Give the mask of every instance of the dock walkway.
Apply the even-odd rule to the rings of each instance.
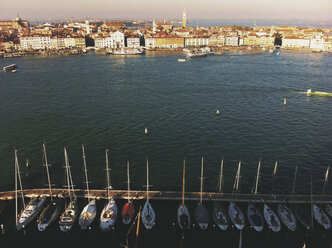
[[[299,204],[311,203],[311,201],[318,204],[323,203],[332,203],[332,195],[313,195],[312,197],[309,195],[283,195],[261,194],[254,196],[250,194],[245,194],[237,193],[235,194],[229,193],[203,192],[203,201],[213,201],[230,202],[230,201],[247,203],[252,202],[262,202],[263,200],[267,203],[286,203],[284,202]],[[170,191],[149,191],[149,196],[151,200],[181,201],[182,197],[182,192]],[[29,189],[23,190],[25,197],[34,198],[40,196],[44,196],[49,197],[49,189],[45,188],[46,189]],[[128,199],[127,192],[126,190],[111,190],[110,193],[114,199]],[[102,199],[106,199],[107,195],[107,190],[90,190],[90,196],[96,198],[97,200]],[[134,190],[129,192],[132,200],[142,200],[146,198],[146,191],[137,191]],[[199,201],[200,196],[200,192],[185,192],[185,201]],[[6,191],[4,192],[0,192],[0,200],[10,200],[15,198],[15,191]],[[64,197],[67,191],[64,189],[52,189],[52,196]],[[75,189],[75,193],[78,198],[87,198],[87,194],[86,190],[79,189]]]

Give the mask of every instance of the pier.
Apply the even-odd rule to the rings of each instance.
[[[203,192],[203,201],[213,201],[228,202],[232,201],[242,203],[247,203],[251,202],[262,203],[263,201],[267,203],[282,203],[305,204],[309,204],[312,202],[319,204],[326,203],[332,203],[332,195],[290,195],[258,194],[255,196],[251,194],[237,193],[233,193]],[[172,191],[149,191],[149,196],[151,200],[181,201],[182,197],[182,192]],[[40,196],[49,197],[49,189],[45,188],[46,189],[29,189],[23,190],[24,196],[30,198],[35,198]],[[111,190],[110,194],[114,199],[119,200],[128,199],[128,194],[127,190]],[[98,200],[107,198],[107,190],[102,190],[92,189],[89,196]],[[130,190],[130,199],[137,200],[142,200],[146,198],[146,191]],[[200,192],[185,192],[185,201],[199,201],[200,196]],[[0,192],[0,200],[11,200],[15,198],[15,191],[7,191],[3,192]],[[65,189],[52,189],[52,193],[53,197],[65,197],[67,193]],[[75,193],[78,198],[88,198],[87,191],[82,189],[75,189]]]

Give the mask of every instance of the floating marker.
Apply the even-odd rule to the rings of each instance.
[[[284,99],[283,105],[286,105],[287,103],[287,98],[285,96]]]
[[[149,134],[148,133],[148,128],[145,128],[145,135]]]
[[[216,111],[216,115],[220,115],[220,110],[218,108]]]

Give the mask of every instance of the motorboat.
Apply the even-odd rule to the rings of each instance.
[[[191,51],[193,52],[188,52],[186,55],[187,59],[188,58],[204,57],[208,55],[207,54],[205,51]]]

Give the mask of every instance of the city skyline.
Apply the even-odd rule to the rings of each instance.
[[[66,19],[69,17],[81,18],[85,17],[92,18],[145,19],[160,18],[181,19],[183,8],[187,7],[187,19],[220,19],[291,19],[314,20],[331,20],[330,14],[332,11],[332,2],[328,0],[310,1],[312,0],[296,0],[292,1],[282,0],[278,1],[278,5],[273,2],[267,2],[260,0],[247,1],[245,0],[238,0],[236,3],[232,2],[222,2],[215,0],[207,0],[203,1],[199,0],[192,1],[186,0],[162,2],[150,0],[144,0],[140,1],[128,0],[125,5],[120,1],[116,1],[108,2],[104,0],[89,1],[85,0],[73,0],[69,2],[62,0],[55,2],[47,2],[40,0],[31,0],[29,1],[17,0],[12,2],[8,1],[1,4],[2,14],[0,19],[11,19],[18,14],[23,18],[28,19],[38,19],[42,20],[55,19]]]

